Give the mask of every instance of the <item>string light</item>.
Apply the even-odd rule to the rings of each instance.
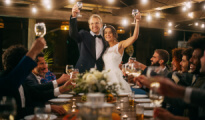
[[[172,32],[172,30],[170,29],[168,29],[168,33],[171,34]]]
[[[5,2],[8,6],[9,5],[11,4],[11,0],[5,0]]]
[[[147,4],[148,0],[141,0],[142,2],[142,4]]]
[[[189,1],[190,2],[185,2],[185,6],[188,8],[191,8],[191,2]]]
[[[172,26],[172,22],[169,22],[168,25],[170,28]]]
[[[156,12],[155,15],[158,19],[160,16],[160,12]]]
[[[109,4],[110,3],[114,3],[115,0],[107,0]]]
[[[129,25],[128,24],[128,23],[127,19],[123,19],[122,21],[122,25],[125,26]]]
[[[198,26],[199,25],[198,22],[195,22],[195,26]]]
[[[32,13],[34,13],[34,15],[37,11],[37,9],[34,5],[32,8]]]
[[[152,19],[152,17],[149,13],[147,16],[147,21],[151,21]]]
[[[184,10],[184,12],[188,9],[184,6],[182,9],[183,12]]]
[[[204,28],[205,26],[203,23],[201,26],[201,28]]]
[[[188,12],[188,16],[191,18],[193,18],[193,12],[190,12],[189,14]]]

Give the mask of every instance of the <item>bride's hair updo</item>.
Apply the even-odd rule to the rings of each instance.
[[[104,28],[103,32],[103,36],[106,28],[110,28],[113,35],[115,39],[115,41],[119,41],[117,40],[118,36],[116,29],[112,26],[110,25],[106,25]]]

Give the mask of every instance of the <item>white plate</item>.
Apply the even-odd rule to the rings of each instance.
[[[70,91],[72,92],[68,92],[71,94],[77,94],[73,91]]]
[[[34,115],[27,115],[29,116],[25,116],[24,119],[27,120],[32,120],[34,117]],[[53,120],[57,118],[57,116],[53,114],[50,114],[50,116],[49,120]]]
[[[152,101],[149,99],[135,99],[135,102],[142,103],[148,103]]]
[[[57,97],[62,98],[68,98],[73,97],[73,95],[67,94],[62,94]]]
[[[127,96],[131,93],[119,93],[118,96]]]
[[[80,94],[77,94],[81,96],[86,94],[82,93],[79,93]]]
[[[133,88],[141,88],[137,85],[133,86],[131,87]]]
[[[135,98],[147,98],[148,96],[149,95],[139,94],[135,94]]]
[[[70,99],[60,99],[56,98],[54,99],[50,99],[49,102],[58,103],[65,103],[70,101]]]
[[[145,109],[154,109],[154,105],[151,103],[140,103],[140,105],[143,105]]]
[[[144,112],[144,116],[149,117],[153,117],[153,110],[145,110]]]

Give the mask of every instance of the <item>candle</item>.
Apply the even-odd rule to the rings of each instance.
[[[128,116],[126,114],[122,116],[123,120],[125,120],[123,119],[127,120]]]

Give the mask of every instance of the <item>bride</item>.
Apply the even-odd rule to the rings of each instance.
[[[103,60],[105,65],[105,70],[110,70],[110,72],[108,74],[108,79],[110,80],[110,84],[116,83],[120,85],[121,85],[122,89],[118,89],[118,93],[130,93],[131,91],[131,89],[128,83],[123,79],[123,75],[121,69],[120,71],[119,64],[121,63],[123,54],[124,53],[124,49],[135,42],[137,40],[139,32],[139,22],[141,18],[141,16],[139,12],[135,17],[136,21],[134,32],[132,36],[125,40],[118,42],[117,39],[118,36],[116,30],[113,26],[109,25],[104,28],[104,32],[103,30],[105,40],[109,43],[109,47],[106,50],[103,56]]]

